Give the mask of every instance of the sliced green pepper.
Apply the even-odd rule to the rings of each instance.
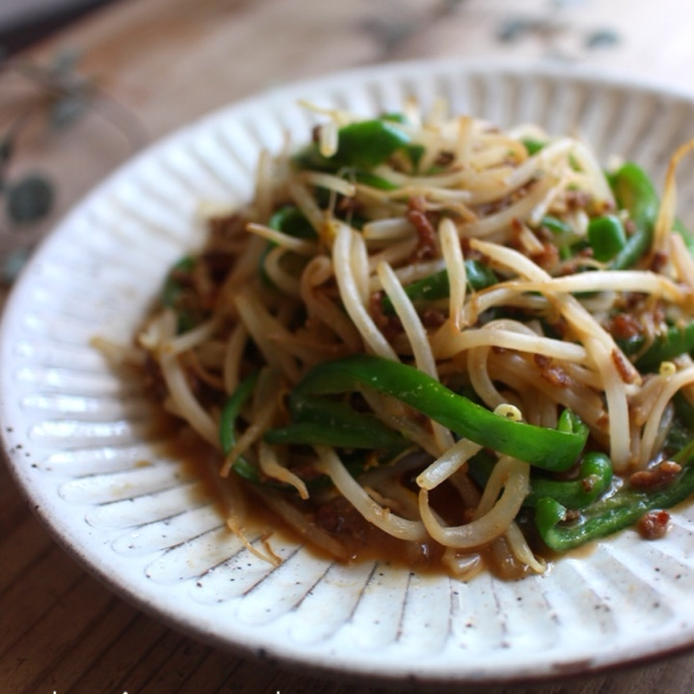
[[[650,371],[658,368],[663,361],[668,361],[681,354],[694,352],[694,322],[691,322],[682,327],[672,326],[668,328],[666,332],[658,335],[643,355],[636,360],[636,367],[641,371]]]
[[[388,191],[392,190],[396,190],[399,186],[379,176],[363,171],[357,171],[354,173],[354,177],[357,182],[375,188]]]
[[[551,215],[545,215],[540,222],[540,226],[548,229],[561,241],[569,237],[573,238],[575,235],[570,226],[561,220]]]
[[[664,445],[664,449],[670,452],[680,450],[694,439],[694,432],[691,428],[687,428],[680,419],[675,419],[667,434]]]
[[[314,239],[318,237],[315,231],[303,214],[295,205],[285,205],[272,214],[268,222],[268,226],[273,229],[280,231],[294,237],[304,239]],[[277,244],[269,240],[260,256],[258,262],[259,273],[264,283],[268,286],[275,286],[265,270],[265,260],[270,252]]]
[[[277,210],[270,218],[268,225],[270,228],[281,231],[291,236],[302,239],[314,239],[318,237],[315,231],[301,211],[295,205],[286,205]]]
[[[624,246],[610,262],[610,269],[625,269],[631,267],[644,255],[651,245],[654,226],[659,210],[659,198],[651,181],[645,172],[635,163],[627,162],[620,167],[609,179],[618,204],[629,212],[630,218],[636,227],[634,232],[627,240]]]
[[[385,461],[402,452],[409,444],[408,440],[387,428],[372,416],[358,414],[342,403],[322,400],[317,404],[321,411],[311,412],[311,402],[305,405],[306,420],[286,428],[271,431],[275,436],[266,437],[269,442],[280,444],[295,443],[320,444],[351,448],[366,448],[386,451]],[[235,425],[241,409],[251,396],[260,374],[256,371],[241,382],[227,400],[222,410],[219,425],[219,438],[224,456],[229,455],[237,441]],[[239,476],[251,482],[291,491],[290,486],[263,478],[256,467],[242,456],[238,456],[231,467]],[[363,471],[371,458],[365,458],[363,452],[346,455],[344,461],[351,474],[356,475]],[[307,481],[307,485],[311,488],[325,485],[329,480],[322,475]],[[335,428],[325,430],[325,416]],[[362,445],[365,434],[368,440]]]
[[[626,338],[619,338],[615,340],[618,345],[625,355],[630,356],[636,354],[643,346],[645,339],[644,334],[638,333]]]
[[[424,146],[420,144],[409,144],[404,149],[410,159],[415,170],[419,167],[420,162],[426,150]]]
[[[345,403],[319,398],[302,398],[300,418],[285,427],[271,430],[266,433],[264,438],[268,443],[287,444],[323,445],[347,448],[380,450],[394,452],[403,450],[410,444],[403,436],[387,427],[374,416],[357,412]]]
[[[673,399],[675,418],[666,439],[665,446],[669,451],[682,449],[694,439],[694,407],[684,396],[681,391],[676,393]]]
[[[450,390],[424,373],[413,367],[374,356],[358,355],[340,360],[321,364],[313,368],[295,388],[290,397],[290,406],[294,420],[300,422],[308,400],[316,396],[354,391],[361,387],[366,387],[397,399],[452,430],[458,435],[545,469],[559,471],[568,469],[578,457],[586,441],[587,433],[584,427],[569,432],[539,427],[512,421],[497,415]]]
[[[584,455],[579,470],[579,476],[576,480],[559,481],[538,477],[534,477],[531,481],[531,492],[524,502],[525,506],[534,507],[542,497],[550,497],[570,509],[581,509],[596,501],[609,487],[612,479],[613,469],[609,457],[602,453],[590,452]]]
[[[626,244],[626,237],[622,223],[615,215],[606,215],[591,219],[588,225],[587,233],[589,242],[593,250],[593,255],[598,261],[605,262],[612,259],[623,249]]]
[[[195,261],[192,256],[184,256],[177,261],[171,268],[168,273],[163,285],[160,296],[161,304],[167,307],[174,308],[175,304],[183,289],[180,283],[175,277],[176,272],[183,272],[187,273],[192,271]]]
[[[392,117],[356,122],[343,127],[338,132],[338,147],[334,155],[328,158],[321,155],[316,144],[312,144],[300,151],[293,159],[298,168],[334,172],[343,167],[354,167],[359,170],[369,170],[383,163],[398,150],[406,151],[416,166],[424,151],[421,145],[411,144],[409,136],[392,123],[401,122]]]
[[[232,450],[236,442],[235,424],[241,409],[252,393],[258,378],[258,372],[256,371],[242,381],[226,401],[221,413],[219,425],[219,438],[223,453],[226,457]],[[255,466],[240,455],[232,464],[232,469],[243,478],[256,483],[260,482],[260,476]]]
[[[406,117],[403,113],[399,112],[385,112],[380,115],[380,119],[386,121],[394,122],[404,124],[408,122]]]
[[[405,286],[405,292],[412,302],[431,301],[448,297],[450,289],[447,270],[445,269]],[[483,289],[498,282],[498,278],[493,271],[478,261],[473,259],[464,260],[466,270],[467,282],[473,290]],[[395,313],[389,297],[385,296],[382,299],[382,308],[385,314]]]
[[[576,522],[565,526],[559,525],[566,517],[566,507],[551,497],[545,497],[538,499],[535,512],[535,523],[539,533],[546,545],[552,550],[563,552],[592,540],[612,533],[634,524],[647,511],[671,507],[687,498],[694,490],[694,443],[691,443],[674,458],[683,468],[673,482],[663,488],[648,492],[624,487],[611,496],[585,508]]]
[[[546,144],[545,142],[532,138],[525,138],[521,140],[528,154],[531,156],[543,149]]]
[[[694,426],[694,406],[683,396],[681,392],[677,392],[673,400],[676,415],[685,423],[688,423],[689,426]]]
[[[197,322],[195,317],[191,311],[181,308],[178,304],[180,298],[184,291],[182,284],[177,278],[178,273],[190,273],[195,265],[196,259],[191,256],[183,256],[172,266],[167,275],[160,294],[160,300],[163,306],[173,309],[177,315],[177,333],[187,332],[193,328]]]
[[[578,238],[570,226],[561,220],[551,215],[545,215],[540,222],[540,226],[545,228],[552,232],[555,238],[555,245],[558,247],[561,260],[566,260],[572,256],[571,244]]]
[[[530,482],[531,490],[523,503],[523,507],[535,507],[539,499],[549,496],[571,510],[584,508],[598,499],[610,486],[613,474],[612,463],[607,455],[597,452],[588,452],[583,456],[577,479],[560,481],[549,479],[533,469]],[[485,486],[497,460],[482,451],[469,460],[469,471],[473,479],[481,486]]]

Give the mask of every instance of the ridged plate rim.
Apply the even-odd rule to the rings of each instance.
[[[446,59],[429,61],[413,61],[361,68],[272,89],[218,110],[176,131],[150,146],[111,174],[71,210],[39,248],[16,284],[7,302],[0,331],[0,410],[1,432],[11,471],[37,513],[60,543],[92,572],[129,601],[182,630],[223,647],[230,647],[297,665],[310,665],[322,670],[380,677],[469,682],[500,681],[561,676],[572,673],[587,672],[689,648],[694,644],[694,620],[691,604],[681,606],[689,611],[688,618],[654,640],[626,641],[611,651],[598,642],[587,650],[548,660],[540,653],[528,653],[480,667],[456,659],[412,665],[406,657],[397,657],[379,665],[374,660],[362,662],[357,651],[324,653],[318,648],[299,649],[263,633],[251,635],[244,643],[242,631],[224,631],[215,621],[213,610],[203,608],[191,601],[182,606],[175,591],[155,586],[143,575],[138,579],[112,572],[99,545],[98,532],[81,520],[64,513],[66,504],[46,480],[43,484],[18,452],[18,445],[24,449],[32,443],[19,431],[21,422],[14,419],[12,380],[7,373],[17,322],[40,267],[89,208],[130,176],[142,162],[178,147],[191,133],[207,129],[238,112],[267,103],[275,106],[306,93],[316,94],[344,88],[351,83],[390,78],[415,80],[438,74],[524,75],[556,80],[566,77],[583,83],[649,93],[656,97],[679,100],[691,104],[691,95],[686,92],[659,86],[630,76],[601,74],[598,70],[533,62]]]

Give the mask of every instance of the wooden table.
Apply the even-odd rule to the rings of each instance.
[[[41,235],[89,188],[137,148],[209,110],[277,83],[362,64],[417,57],[507,55],[565,60],[634,73],[642,77],[692,92],[691,67],[694,63],[693,4],[688,0],[612,0],[608,2],[527,0],[513,4],[499,0],[357,0],[341,3],[313,0],[123,0],[73,26],[20,57],[46,64],[60,51],[77,48],[82,54],[79,71],[95,78],[109,100],[105,110],[92,109],[68,128],[48,132],[39,118],[27,128],[8,172],[13,176],[39,169],[58,183],[54,213],[43,223],[3,240],[4,247]],[[343,692],[355,688],[343,678],[326,679],[250,661],[199,643],[165,627],[111,594],[58,546],[30,512],[4,467],[0,467],[0,616],[0,691],[41,691],[74,692],[239,691],[248,692],[302,691]],[[658,662],[560,684],[506,686],[506,692],[692,692],[694,685],[691,653]],[[38,96],[34,82],[8,69],[0,75],[0,132]],[[361,691],[388,691],[384,684],[361,682]]]

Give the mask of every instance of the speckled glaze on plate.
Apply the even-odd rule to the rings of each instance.
[[[690,505],[674,513],[672,530],[661,542],[643,542],[630,530],[599,544],[588,556],[563,558],[546,575],[508,584],[483,575],[466,584],[443,576],[422,576],[378,562],[346,567],[316,558],[299,545],[285,543],[276,548],[285,561],[277,570],[251,556],[226,530],[198,481],[162,448],[148,425],[152,417],[137,378],[111,372],[88,340],[96,334],[126,342],[156,293],[169,264],[201,239],[195,213],[201,201],[229,204],[245,201],[251,193],[255,161],[261,148],[280,149],[286,130],[297,144],[305,139],[314,120],[296,104],[299,98],[368,115],[398,108],[412,94],[426,106],[438,94],[448,98],[453,112],[468,112],[504,126],[535,121],[553,133],[580,132],[604,157],[616,152],[640,162],[660,184],[670,152],[690,136],[694,107],[690,97],[576,71],[530,65],[446,61],[420,62],[369,68],[275,90],[214,113],[151,147],[102,183],[64,220],[36,254],[16,286],[6,310],[1,335],[0,422],[13,473],[58,539],[123,596],[182,629],[207,639],[298,664],[392,678],[480,681],[546,677],[589,671],[694,644],[694,508]],[[679,195],[686,222],[692,224],[692,170]]]

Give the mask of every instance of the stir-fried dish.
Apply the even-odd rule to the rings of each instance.
[[[318,550],[344,561],[387,550],[408,564],[441,566],[454,575],[469,576],[485,564],[506,575],[545,571],[546,548],[559,553],[634,524],[646,539],[663,536],[671,520],[667,510],[694,491],[694,238],[675,217],[675,168],[692,144],[685,145],[672,156],[661,201],[646,173],[633,162],[621,162],[605,171],[586,144],[571,137],[551,137],[531,125],[503,132],[488,123],[465,116],[450,118],[438,107],[425,119],[409,104],[404,111],[363,121],[343,111],[318,109],[324,121],[303,149],[259,157],[255,197],[245,208],[211,217],[205,248],[178,261],[169,271],[158,304],[137,338],[162,405],[218,452],[218,471],[230,528],[252,552],[278,563],[271,540],[248,533],[247,517],[261,504]]]

